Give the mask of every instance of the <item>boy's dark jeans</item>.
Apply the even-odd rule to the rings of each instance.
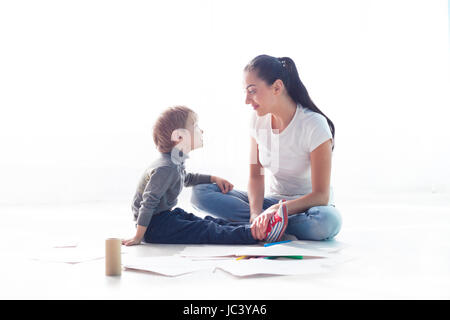
[[[259,242],[252,237],[249,223],[245,224],[241,222],[230,222],[223,219],[208,216],[201,218],[185,211],[180,208],[176,208],[171,211],[166,211],[153,216],[144,236],[145,242],[152,243],[183,244],[254,244]]]

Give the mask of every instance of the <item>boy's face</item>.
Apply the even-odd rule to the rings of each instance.
[[[190,142],[190,149],[192,150],[197,149],[203,147],[203,132],[198,125],[198,118],[196,114],[192,113],[190,113],[188,117],[186,125],[186,129],[190,132],[191,141]]]

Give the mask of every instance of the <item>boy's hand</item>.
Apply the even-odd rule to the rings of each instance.
[[[127,239],[122,239],[122,245],[129,246],[135,245],[139,245],[140,244],[142,239],[139,239],[135,237],[134,237],[130,239],[125,240]]]
[[[145,226],[137,225],[137,228],[136,233],[134,237],[130,239],[122,239],[122,245],[130,246],[135,245],[139,245],[144,237],[147,227]]]
[[[211,181],[212,183],[216,183],[222,192],[223,193],[227,193],[232,190],[234,186],[228,181],[222,178],[214,176],[211,176]]]

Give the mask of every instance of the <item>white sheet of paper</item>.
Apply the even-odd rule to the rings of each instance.
[[[193,260],[187,258],[171,256],[167,257],[133,257],[127,256],[123,264],[125,270],[136,270],[147,271],[168,276],[177,276],[201,270],[206,270],[210,272],[216,269],[220,269],[236,276],[247,276],[263,274],[272,275],[298,275],[324,273],[330,270],[322,266],[324,258],[299,260],[281,260],[257,259],[240,260],[232,259]]]
[[[102,250],[98,248],[74,247],[66,247],[62,248],[52,248],[38,251],[30,258],[34,260],[39,260],[49,262],[57,262],[70,263],[72,264],[100,259],[104,258],[104,249]]]
[[[322,273],[331,271],[333,267],[341,263],[351,260],[351,257],[338,254],[328,254],[329,257],[294,259],[280,259],[274,260],[261,258],[236,260],[236,257],[224,256],[203,256],[197,257],[169,256],[147,257],[137,257],[130,255],[123,256],[122,262],[125,269],[130,269],[148,271],[168,276],[177,276],[201,270],[211,271],[219,269],[239,277],[258,275],[301,275]],[[227,253],[237,246],[222,246],[220,254]]]
[[[78,242],[74,241],[68,241],[66,242],[61,242],[55,245],[53,245],[53,248],[76,248],[78,246]]]
[[[232,256],[304,256],[327,257],[331,255],[327,250],[307,248],[302,247],[302,244],[296,241],[293,241],[285,244],[279,244],[266,247],[262,245],[194,245],[188,246],[178,255],[186,257],[209,257]]]
[[[187,258],[183,258],[178,256],[145,257],[134,257],[128,256],[122,260],[124,260],[122,264],[125,269],[137,270],[153,272],[167,276],[176,276],[201,270],[207,270],[212,271],[216,265],[216,260],[209,260],[193,261]]]
[[[333,240],[329,241],[314,241],[300,240],[296,240],[288,243],[285,245],[292,246],[307,249],[319,250],[324,251],[328,253],[334,253],[339,251],[349,246],[348,244],[340,242],[340,241]]]
[[[48,262],[57,262],[74,264],[84,262],[105,258],[105,244],[104,239],[96,239],[93,241],[84,241],[68,240],[66,241],[62,240],[56,243],[53,241],[50,243],[40,245],[30,254],[30,259]],[[121,253],[124,254],[130,251],[130,247],[121,246]]]
[[[322,264],[324,259],[319,258],[319,259],[293,260],[281,260],[259,259],[248,259],[229,261],[223,261],[215,267],[239,277],[263,274],[274,275],[298,275],[315,274],[329,272],[329,269],[323,267]]]

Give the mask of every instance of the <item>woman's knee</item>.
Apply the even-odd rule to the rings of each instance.
[[[216,192],[220,191],[217,185],[215,184],[199,184],[192,187],[191,202],[194,206],[199,207],[201,207],[203,202],[205,201],[209,198],[209,194],[212,192]]]
[[[288,224],[287,232],[295,235],[298,239],[307,240],[329,240],[335,237],[340,230],[342,221],[340,214],[333,206],[321,206],[319,207],[314,207],[296,217],[292,217],[292,225],[290,229]],[[291,223],[290,219],[289,223]]]
[[[311,208],[312,210],[316,210],[316,214],[318,215],[318,224],[316,237],[319,238],[316,240],[329,240],[335,237],[339,232],[341,228],[342,220],[341,216],[338,210],[333,206],[323,206],[319,207]]]

